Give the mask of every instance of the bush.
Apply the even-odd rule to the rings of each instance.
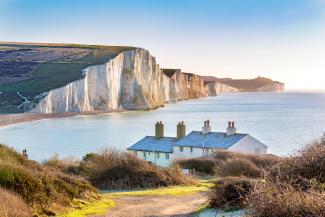
[[[233,158],[223,162],[216,166],[215,171],[216,176],[223,177],[232,176],[241,177],[239,176],[244,176],[254,178],[260,178],[264,175],[265,171],[262,169],[257,167],[253,162],[248,160],[249,159],[237,158]]]
[[[83,199],[96,196],[96,191],[84,178],[66,174],[54,168],[42,165],[34,161],[29,160],[22,155],[4,146],[0,145],[0,186],[8,190],[15,192],[20,195],[27,204],[34,209],[34,212],[49,215],[53,215],[52,208],[56,208],[69,206],[73,200],[78,198]]]
[[[55,155],[49,159],[44,161],[43,164],[57,169],[62,171],[66,173],[74,174],[78,174],[78,167],[80,163],[81,162],[77,159],[71,157],[63,159],[59,159],[59,157],[57,154]]]
[[[270,178],[292,184],[299,185],[299,183],[303,184],[305,188],[306,181],[308,182],[312,179],[320,183],[325,183],[325,135],[322,138],[312,143],[301,150],[297,154],[282,161],[278,163],[271,169],[270,174]]]
[[[256,180],[246,178],[228,177],[228,178],[216,180],[215,186],[212,190],[209,195],[209,200],[210,206],[227,210],[227,209],[240,208],[244,207],[246,198],[253,188],[254,183],[255,184]]]
[[[30,211],[27,205],[20,196],[1,188],[0,189],[0,196],[1,200],[0,205],[0,216],[3,217],[30,217],[32,216]]]
[[[194,158],[188,159],[181,159],[177,161],[182,168],[189,169],[193,169],[199,172],[211,175],[232,176],[240,176],[245,175],[249,177],[260,177],[265,175],[265,170],[281,160],[281,158],[273,155],[258,155],[238,153],[224,150],[220,150],[215,152],[209,157]],[[244,163],[241,167],[240,163]]]
[[[92,184],[100,188],[110,189],[123,188],[138,188],[155,187],[172,185],[191,184],[195,183],[194,179],[183,174],[181,169],[177,166],[170,168],[163,168],[152,165],[130,153],[109,149],[107,149],[98,154],[89,155],[82,160],[80,167],[80,174],[88,178]]]
[[[279,216],[284,217],[303,217],[308,216],[312,217],[325,216],[325,135],[322,138],[308,145],[296,154],[281,161],[274,165],[271,169],[265,183],[256,185],[254,189],[247,199],[248,208],[250,216],[255,217],[275,217]]]
[[[294,189],[291,185],[278,183],[276,184],[266,183],[257,185],[252,192],[247,198],[248,208],[250,216],[255,217],[308,217],[318,217],[325,216],[325,194],[317,190],[311,188],[306,191]]]
[[[216,162],[214,158],[192,158],[188,159],[179,159],[177,162],[182,168],[187,169],[194,169],[195,171],[207,174],[212,175],[214,174],[214,170],[216,165]]]

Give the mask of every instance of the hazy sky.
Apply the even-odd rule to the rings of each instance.
[[[302,88],[325,89],[325,0],[78,0],[0,0],[0,41],[43,42],[55,42],[138,46],[148,49],[162,67],[181,68],[187,72],[221,77],[250,78],[260,75],[286,82],[288,88]]]

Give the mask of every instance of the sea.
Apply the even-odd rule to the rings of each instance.
[[[154,123],[161,120],[165,125],[164,136],[176,136],[176,124],[182,120],[186,125],[186,133],[196,130],[201,130],[204,121],[209,119],[212,127],[212,131],[225,132],[228,121],[234,121],[238,133],[247,133],[256,138],[268,146],[268,153],[283,156],[295,154],[300,149],[312,141],[322,136],[325,131],[325,92],[315,91],[288,91],[280,93],[234,93],[224,94],[214,97],[196,99],[167,104],[163,107],[149,111],[133,111],[95,115],[67,117],[69,118],[50,119],[18,124],[0,128],[0,144],[4,144],[14,148],[19,151],[26,149],[30,158],[39,161],[45,160],[55,155],[64,158],[70,157],[79,159],[87,153],[100,151],[107,148],[112,148],[124,150],[135,142],[147,135],[154,135]]]

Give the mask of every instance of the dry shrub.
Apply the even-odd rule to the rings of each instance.
[[[265,174],[265,170],[272,166],[281,160],[281,158],[273,155],[262,155],[246,154],[234,152],[223,150],[218,150],[209,157],[194,158],[188,159],[182,159],[178,160],[178,162],[182,168],[189,169],[195,169],[195,171],[202,172],[210,175],[233,176],[239,176],[247,174],[247,176],[252,177],[260,177]],[[241,167],[240,163],[241,161],[244,165]],[[227,168],[226,168],[229,163],[232,164]],[[221,172],[218,174],[216,174],[217,171]],[[229,172],[227,171],[229,168]],[[247,169],[247,171],[244,170]]]
[[[263,176],[265,172],[264,170],[256,166],[253,162],[248,160],[249,159],[237,158],[231,158],[231,159],[224,161],[218,165],[216,166],[215,171],[216,176],[223,177],[231,176],[236,177],[244,176],[254,178],[259,178]]]
[[[180,159],[177,161],[180,166],[185,169],[195,169],[195,171],[201,172],[206,174],[213,175],[216,164],[217,164],[215,159],[211,157],[207,158],[196,158],[184,159]]]
[[[107,149],[98,154],[90,154],[85,157],[81,164],[80,168],[81,174],[85,176],[90,180],[92,184],[100,188],[110,189],[125,188],[135,188],[156,187],[172,185],[192,184],[196,182],[192,177],[186,176],[183,174],[181,169],[176,165],[171,168],[163,168],[152,165],[132,154],[112,149]]]
[[[325,135],[322,138],[312,143],[301,150],[295,155],[284,160],[278,163],[271,169],[270,174],[270,178],[281,181],[294,184],[305,183],[312,179],[318,182],[323,183],[325,182]],[[306,187],[305,185],[301,187]]]
[[[248,205],[249,215],[253,217],[321,217],[325,216],[325,193],[311,188],[306,191],[296,189],[290,185],[277,183],[278,184],[267,183],[262,184],[255,185],[253,192],[248,196],[247,201]]]
[[[216,208],[227,209],[240,208],[245,206],[245,201],[247,196],[252,190],[256,180],[245,178],[231,177],[220,179],[216,180],[215,186],[212,190],[209,195],[209,202],[211,206]]]
[[[325,216],[325,135],[322,138],[308,145],[297,153],[296,155],[289,157],[279,162],[272,167],[265,183],[256,185],[254,189],[247,199],[248,208],[250,216],[255,217],[306,217],[321,217]]]
[[[29,206],[34,208],[34,212],[49,215],[53,215],[52,207],[57,207],[55,208],[69,206],[74,199],[85,199],[89,197],[96,196],[96,190],[83,178],[66,174],[58,170],[51,167],[45,166],[34,161],[29,160],[22,155],[0,144],[0,186],[8,190],[15,192],[20,195]]]
[[[3,217],[31,217],[32,215],[27,205],[20,196],[1,188],[0,189],[0,196],[1,200],[0,205],[0,216]]]
[[[80,162],[78,159],[71,157],[66,158],[62,159],[59,158],[59,155],[55,154],[54,156],[49,159],[44,161],[43,164],[57,169],[67,173],[74,174],[78,174],[78,168],[80,164]]]

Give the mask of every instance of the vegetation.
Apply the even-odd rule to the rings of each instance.
[[[20,196],[1,188],[0,189],[0,196],[1,200],[0,207],[0,216],[3,217],[30,217],[32,216],[31,212],[29,208],[25,202]]]
[[[216,179],[215,185],[213,189],[209,195],[209,202],[210,206],[223,209],[224,210],[240,208],[245,206],[246,199],[247,195],[251,192],[256,181],[257,180],[241,177],[226,177],[228,178]]]
[[[276,183],[269,182],[265,183],[261,183],[257,184],[251,194],[246,199],[248,205],[247,208],[249,212],[250,216],[255,217],[304,217],[308,216],[315,217],[320,217],[325,216],[325,196],[324,191],[320,191],[315,189],[302,190],[296,189],[290,185],[281,183]]]
[[[181,169],[176,165],[170,168],[163,168],[152,165],[130,153],[118,151],[113,149],[106,149],[97,154],[91,153],[86,155],[80,163],[75,167],[75,163],[69,164],[69,160],[61,161],[57,159],[52,159],[46,162],[46,164],[59,169],[65,172],[81,175],[90,181],[95,186],[102,189],[120,189],[141,188],[164,187],[172,185],[181,185],[194,184],[197,182],[194,178],[184,175]]]
[[[265,183],[261,183],[255,186],[251,194],[247,199],[248,206],[251,216],[255,217],[274,216],[284,216],[282,217],[291,216],[299,217],[308,216],[325,216],[325,135],[322,138],[312,143],[301,150],[297,154],[278,163],[272,167]]]
[[[251,177],[264,177],[266,169],[270,167],[282,159],[273,155],[260,155],[244,154],[233,152],[220,150],[214,153],[213,156],[209,157],[200,158],[184,159],[179,160],[178,162],[182,168],[190,169],[200,173],[219,176],[242,176],[240,175]]]
[[[96,198],[97,196],[96,190],[84,179],[73,175],[69,175],[51,167],[45,166],[33,161],[29,160],[24,156],[9,148],[2,145],[0,145],[0,186],[8,190],[19,194],[22,198],[33,211],[33,212],[37,214],[54,215],[56,210],[60,210],[70,206],[73,199],[85,199]]]
[[[216,153],[218,159],[224,160],[216,164],[216,184],[209,196],[210,205],[219,208],[223,209],[246,208],[250,217],[284,217],[325,216],[325,136],[320,139],[312,143],[301,150],[296,154],[290,157],[280,159],[273,156],[247,156],[230,153]]]

